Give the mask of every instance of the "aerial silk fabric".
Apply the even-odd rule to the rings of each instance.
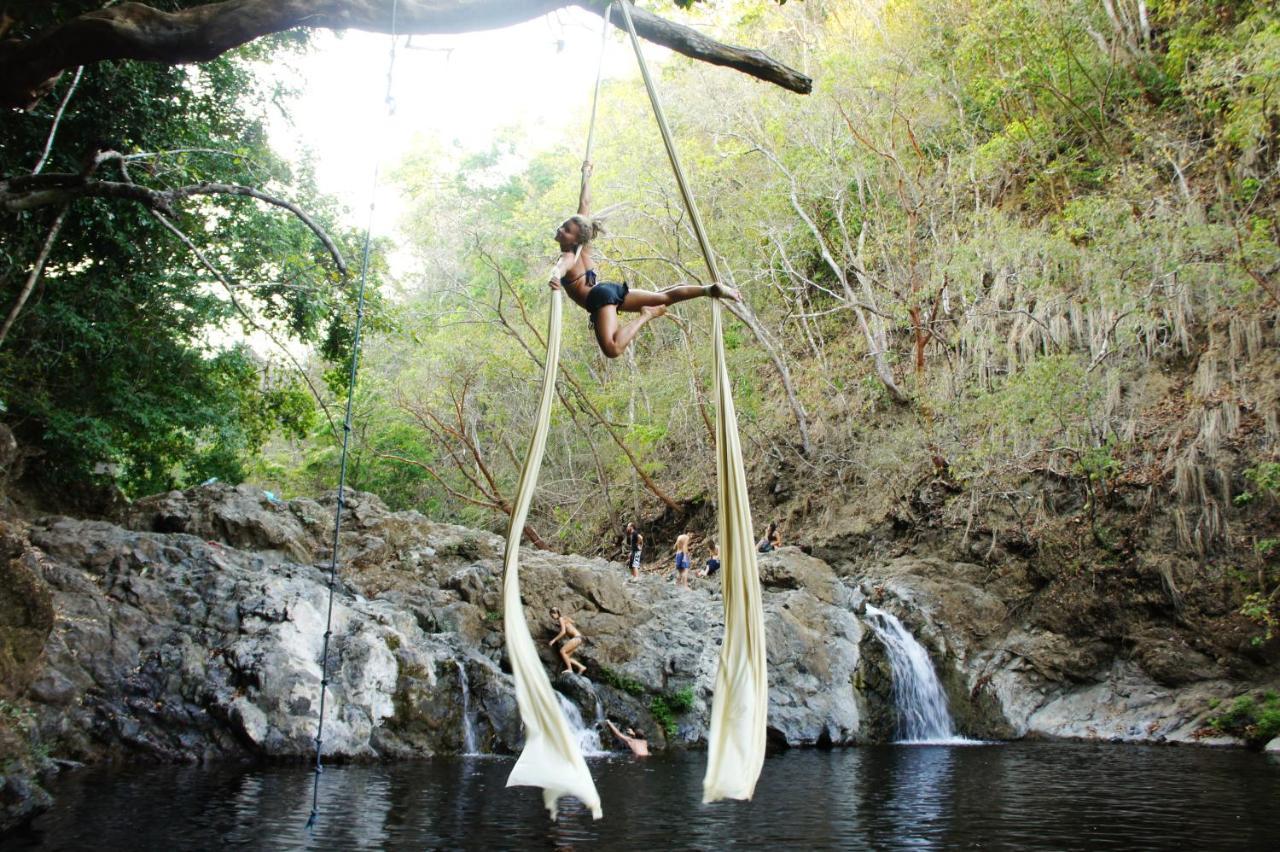
[[[718,528],[723,551],[722,586],[725,611],[725,629],[715,687],[708,747],[708,766],[704,781],[704,803],[724,799],[751,799],[765,756],[768,691],[762,603],[745,474],[722,338],[722,309],[718,300],[713,302],[713,337],[717,416]],[[620,7],[669,160],[712,281],[720,282],[713,251],[687,180],[657,90],[644,57],[626,1]]]
[[[717,425],[716,434],[718,493],[717,522],[722,555],[722,588],[725,618],[725,627],[714,691],[709,740],[709,754],[703,789],[703,802],[725,799],[751,799],[765,756],[768,693],[765,634],[761,594],[746,479],[722,335],[722,309],[718,300],[713,302],[713,336]]]
[[[561,291],[552,291],[542,392],[534,434],[522,469],[504,555],[503,592],[504,631],[508,656],[514,678],[517,703],[525,731],[525,745],[507,781],[507,786],[534,786],[543,788],[543,799],[553,821],[558,815],[558,799],[568,794],[580,800],[598,820],[602,815],[600,799],[578,745],[561,710],[529,630],[520,593],[518,567],[521,538],[538,477],[545,448],[558,365],[563,304]]]

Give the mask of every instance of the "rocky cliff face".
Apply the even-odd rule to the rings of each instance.
[[[1002,738],[1038,737],[1096,739],[1125,742],[1236,743],[1207,735],[1206,718],[1216,702],[1244,691],[1248,686],[1226,677],[1221,667],[1197,649],[1177,647],[1175,636],[1162,637],[1167,643],[1160,655],[1120,654],[1107,642],[1063,635],[1012,612],[999,595],[983,586],[991,572],[977,565],[904,557],[869,566],[860,576],[862,587],[870,597],[900,616],[931,652],[962,729]]]
[[[247,757],[302,758],[312,753],[319,699],[334,498],[280,502],[258,489],[216,485],[139,501],[122,525],[52,517],[8,529],[0,617],[4,686],[0,742],[8,755],[0,795],[6,824],[45,804],[29,779],[59,762],[131,759],[198,761]],[[930,648],[962,731],[976,737],[1044,736],[1189,740],[1202,725],[1210,696],[1227,697],[1243,689],[1213,672],[1186,689],[1159,685],[1140,667],[1041,629],[1027,629],[983,583],[977,566],[913,559],[890,560],[843,576],[822,561],[788,547],[760,559],[769,645],[771,741],[779,745],[838,745],[891,739],[894,725],[884,653],[857,615],[868,596],[898,614]],[[341,572],[335,591],[323,752],[332,757],[378,759],[463,751],[466,722],[480,751],[514,752],[522,740],[501,633],[499,590],[502,541],[492,534],[432,522],[413,512],[389,512],[372,494],[350,494],[339,544]],[[718,583],[699,582],[688,592],[650,575],[633,582],[618,563],[525,550],[520,573],[527,617],[553,635],[546,611],[556,605],[576,620],[589,640],[580,655],[589,668],[585,678],[555,674],[552,682],[592,720],[600,713],[645,730],[656,747],[704,743],[722,624]],[[548,671],[560,669],[547,647]],[[687,711],[675,695],[693,695]]]

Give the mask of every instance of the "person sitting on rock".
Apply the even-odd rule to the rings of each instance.
[[[719,551],[714,541],[709,544],[709,552],[704,567],[696,574],[700,577],[709,577],[713,576],[719,571],[720,567]]]
[[[757,549],[759,553],[769,553],[781,547],[781,536],[778,522],[775,520],[769,524],[766,534],[757,545]]]
[[[562,614],[558,608],[552,607],[549,615],[556,621],[560,632],[548,643],[552,646],[565,636],[569,637],[560,647],[559,654],[566,667],[564,673],[573,674],[576,666],[581,673],[586,671],[586,666],[571,657],[584,643],[585,638],[572,620]]]
[[[643,737],[643,733],[631,728],[627,728],[625,733],[617,728],[611,720],[605,719],[606,723],[616,737],[628,747],[636,757],[646,757],[650,756],[647,740]]]

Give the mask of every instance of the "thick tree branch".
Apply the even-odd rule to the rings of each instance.
[[[108,198],[133,201],[163,214],[174,215],[174,202],[184,198],[208,195],[229,195],[254,198],[292,213],[312,231],[330,254],[341,273],[346,276],[347,267],[339,249],[327,233],[306,211],[289,201],[248,186],[220,183],[202,183],[162,190],[154,189],[131,182],[98,180],[84,174],[51,173],[36,175],[24,175],[0,181],[0,209],[15,212],[56,204],[66,204],[79,198],[89,197]],[[98,162],[113,159],[125,160],[123,156],[111,151],[98,155]]]
[[[259,37],[301,27],[391,32],[393,0],[227,0],[167,13],[141,3],[123,3],[73,18],[28,39],[0,41],[0,107],[29,108],[50,90],[63,70],[108,60],[135,59],[172,64],[207,61]],[[529,20],[570,4],[564,0],[397,0],[395,30],[402,34],[457,33],[501,28]],[[726,66],[796,92],[809,93],[812,80],[760,52],[722,44],[694,30],[638,9],[632,12],[639,36],[700,61]],[[575,4],[602,15],[604,1]]]

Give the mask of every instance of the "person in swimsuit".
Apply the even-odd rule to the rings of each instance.
[[[781,547],[781,537],[779,525],[777,521],[773,521],[769,525],[765,536],[758,542],[757,547],[759,553],[766,553],[771,552]]]
[[[563,637],[569,637],[560,647],[559,653],[566,666],[565,673],[573,674],[575,665],[582,673],[586,671],[586,666],[572,658],[573,653],[579,649],[585,641],[583,636],[572,620],[561,614],[558,608],[552,607],[549,615],[558,623],[559,633],[549,642],[552,646]]]
[[[719,571],[720,567],[719,553],[717,545],[712,541],[709,546],[709,553],[704,567],[697,575],[701,577],[708,577],[713,576]]]
[[[590,218],[589,178],[592,164],[584,161],[582,188],[578,213],[565,220],[553,235],[562,253],[548,281],[552,289],[563,289],[575,303],[587,310],[600,348],[609,359],[620,356],[646,323],[665,314],[667,307],[697,297],[729,298],[741,302],[739,292],[718,282],[708,285],[678,285],[656,292],[632,289],[625,283],[598,282],[590,242],[602,232],[600,224]],[[639,317],[623,325],[619,321],[618,312],[640,313]]]
[[[623,742],[632,752],[637,757],[648,757],[650,754],[647,742],[642,733],[630,728],[623,732],[610,720],[606,719],[605,722],[615,736]]]
[[[638,578],[643,545],[643,536],[636,528],[634,522],[629,522],[626,527],[627,563],[633,579]]]
[[[689,589],[688,575],[691,564],[689,549],[691,535],[686,532],[677,537],[675,545],[675,562],[677,574],[676,585]]]

